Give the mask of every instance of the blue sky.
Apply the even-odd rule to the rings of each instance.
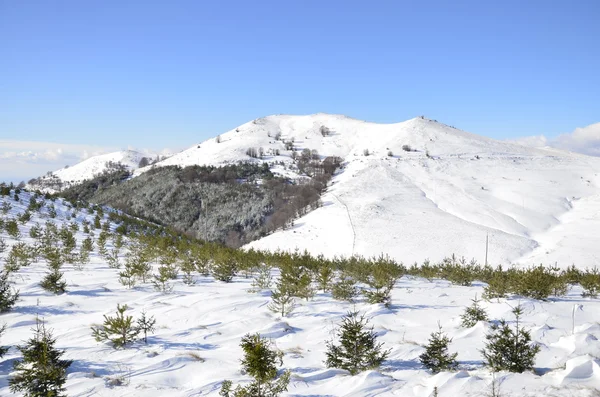
[[[303,114],[320,112],[339,113],[375,122],[398,122],[422,114],[468,131],[501,139],[543,134],[552,137],[600,121],[600,1],[311,1],[56,1],[0,0],[0,139],[118,147],[183,148],[258,117],[280,113]]]

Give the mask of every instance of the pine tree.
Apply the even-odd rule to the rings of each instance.
[[[540,346],[531,344],[531,339],[530,332],[521,327],[520,320],[523,311],[520,305],[511,310],[516,317],[515,330],[511,329],[504,319],[500,320],[500,324],[493,324],[490,333],[486,335],[487,342],[482,352],[486,365],[490,367],[493,371],[499,371],[506,370],[512,372],[522,373],[527,370],[532,370],[534,365],[535,357],[540,350]]]
[[[435,373],[443,371],[452,370],[456,369],[457,365],[456,359],[457,353],[450,354],[448,351],[448,345],[452,340],[442,331],[442,327],[438,324],[438,331],[432,333],[428,343],[425,348],[426,350],[419,358],[423,366]]]
[[[10,390],[14,393],[21,392],[27,397],[57,397],[66,396],[64,385],[66,381],[66,372],[73,361],[62,359],[64,352],[55,348],[56,339],[52,335],[51,331],[46,329],[43,321],[37,320],[34,337],[28,340],[24,346],[18,346],[17,349],[23,354],[23,359],[15,362],[14,367],[15,375],[9,379]]]
[[[171,280],[171,270],[168,265],[161,265],[158,269],[158,274],[153,274],[153,284],[156,290],[165,293],[170,293],[173,289],[173,285],[169,284],[169,280]]]
[[[125,316],[124,312],[128,309],[127,305],[120,306],[118,303],[117,308],[116,317],[111,317],[104,314],[104,322],[102,326],[96,327],[91,327],[94,338],[99,342],[110,341],[115,349],[123,347],[135,341],[141,330],[133,324],[133,316]]]
[[[240,385],[234,390],[232,390],[232,382],[227,380],[223,382],[220,395],[224,397],[275,397],[287,390],[290,377],[290,371],[284,371],[281,376],[277,377],[277,365],[283,365],[282,361],[283,353],[272,348],[271,343],[268,339],[262,338],[259,334],[249,335],[243,337],[240,345],[244,352],[244,357],[241,361],[244,372],[249,375],[254,379],[252,383],[244,387]]]
[[[295,299],[290,293],[286,285],[279,280],[276,284],[276,288],[272,292],[271,298],[272,302],[267,306],[270,310],[276,313],[280,313],[281,316],[284,317],[288,314],[294,309],[295,305]]]
[[[45,254],[49,271],[39,284],[46,290],[53,293],[58,294],[64,293],[66,290],[66,283],[63,278],[64,274],[60,270],[64,262],[64,258],[59,249],[51,246],[45,248]]]
[[[487,321],[488,319],[487,312],[478,304],[482,301],[477,299],[476,295],[472,302],[473,302],[471,306],[466,308],[464,313],[461,316],[461,326],[465,328],[470,328],[476,325],[480,321]]]
[[[141,317],[137,321],[137,326],[138,330],[144,334],[144,343],[147,343],[147,333],[154,333],[156,328],[155,329],[156,320],[154,316],[148,317],[146,316],[146,312],[142,310]]]
[[[271,267],[265,264],[260,264],[256,269],[256,273],[251,284],[252,288],[248,292],[259,292],[263,290],[270,289],[272,281],[271,271]]]
[[[339,368],[348,370],[353,376],[365,370],[374,369],[379,367],[389,354],[390,350],[383,350],[383,343],[377,343],[375,334],[372,327],[368,328],[368,320],[357,312],[349,312],[343,319],[340,328],[335,332],[339,340],[338,346],[332,341],[327,341],[327,346],[326,359],[325,363],[328,368]]]
[[[356,286],[356,281],[351,277],[345,274],[342,274],[337,282],[333,283],[332,288],[332,295],[333,299],[338,300],[353,302],[358,294],[358,290]]]
[[[0,272],[0,313],[4,313],[10,311],[18,299],[19,297],[19,291],[15,290],[10,284],[9,279],[9,272],[5,270]]]
[[[1,358],[8,352],[9,348],[4,346],[0,345],[0,358]],[[0,339],[6,329],[6,324],[3,324],[0,328]]]
[[[290,296],[307,299],[313,298],[315,290],[312,287],[312,278],[308,268],[292,263],[281,266],[280,283],[284,285]]]

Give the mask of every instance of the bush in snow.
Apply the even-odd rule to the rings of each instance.
[[[482,301],[477,299],[476,295],[472,301],[472,305],[466,308],[464,312],[461,316],[461,326],[465,328],[470,328],[476,325],[480,321],[488,321],[487,311],[478,304]]]
[[[112,317],[104,314],[104,322],[102,326],[95,327],[91,327],[94,338],[99,342],[110,341],[115,349],[123,347],[135,341],[141,331],[134,323],[133,316],[126,316],[124,313],[128,308],[127,304],[122,306],[118,304],[116,315]]]
[[[15,290],[10,284],[9,277],[9,272],[5,270],[0,272],[0,313],[4,313],[10,311],[18,299],[19,295],[19,291]]]
[[[448,345],[452,340],[442,331],[442,327],[438,323],[438,331],[432,333],[427,345],[425,347],[426,351],[418,357],[419,358],[423,366],[435,373],[456,369],[457,365],[456,359],[457,353],[450,354],[448,351]]]
[[[244,353],[244,357],[241,361],[244,372],[253,378],[253,382],[245,386],[239,385],[234,391],[231,381],[227,380],[223,382],[222,387],[219,394],[224,397],[248,397],[252,396],[271,397],[275,397],[287,390],[290,378],[290,371],[285,371],[278,377],[277,371],[277,366],[283,364],[282,359],[283,353],[273,348],[271,342],[267,339],[262,337],[258,334],[248,335],[243,337],[240,345]]]
[[[37,319],[37,324],[34,330],[35,334],[32,338],[27,341],[25,345],[16,347],[23,354],[23,358],[14,362],[13,366],[15,374],[9,380],[10,389],[12,393],[22,392],[24,396],[31,397],[49,397],[47,396],[59,397],[66,396],[64,385],[66,381],[66,372],[73,361],[62,359],[64,352],[55,348],[56,339],[52,335],[51,331],[47,330],[43,322]]]
[[[348,370],[353,376],[365,370],[374,369],[379,367],[389,354],[390,350],[383,350],[383,343],[376,342],[376,335],[372,327],[368,328],[368,320],[357,312],[349,312],[343,319],[340,327],[336,332],[337,339],[337,344],[332,341],[327,341],[327,346],[326,359],[325,363],[328,368],[338,368]]]
[[[523,328],[520,323],[520,319],[523,312],[521,306],[517,306],[512,311],[516,318],[515,329],[511,328],[503,318],[499,324],[493,324],[490,333],[486,335],[487,342],[482,352],[486,365],[490,367],[493,371],[507,371],[520,373],[528,370],[532,370],[536,355],[540,350],[540,346],[531,344],[531,339],[530,332]]]
[[[4,346],[0,345],[0,358],[1,358],[8,352],[9,348]],[[6,329],[6,324],[5,324],[0,327],[0,338],[5,331]]]

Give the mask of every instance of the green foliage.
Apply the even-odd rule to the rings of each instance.
[[[472,301],[472,305],[466,308],[464,312],[461,316],[461,326],[465,328],[470,328],[476,325],[480,321],[488,321],[487,311],[479,305],[481,301],[477,299],[476,295]]]
[[[147,333],[154,333],[156,329],[155,325],[157,320],[153,316],[147,317],[146,312],[142,310],[141,317],[137,319],[137,326],[138,330],[144,334],[144,343],[147,343]]]
[[[363,281],[372,289],[363,289],[363,294],[369,303],[374,304],[383,303],[387,308],[391,303],[391,292],[397,280],[402,274],[402,268],[387,256],[382,256],[377,259],[370,262],[368,266],[368,272]]]
[[[368,327],[369,321],[362,315],[357,312],[349,312],[342,320],[340,327],[336,331],[336,335],[338,339],[337,344],[332,341],[327,341],[327,348],[325,364],[329,368],[338,368],[347,370],[354,375],[366,370],[378,368],[389,355],[390,350],[383,350],[383,343],[376,342],[376,335],[372,327]]]
[[[587,297],[596,299],[600,292],[600,273],[596,267],[589,272],[587,272],[579,277],[579,282],[583,290],[582,297]]]
[[[283,317],[287,316],[294,309],[295,305],[295,298],[291,294],[286,285],[280,279],[276,283],[276,288],[272,291],[271,298],[271,302],[268,306],[269,310],[279,314]]]
[[[307,267],[303,266],[296,262],[291,261],[281,265],[280,270],[281,268],[280,278],[279,282],[286,291],[289,296],[303,298],[307,300],[313,297],[315,292],[312,286],[312,279],[310,270]]]
[[[252,288],[248,292],[259,292],[263,290],[271,289],[272,279],[271,272],[272,270],[270,266],[265,264],[262,264],[256,268],[256,272],[253,278],[252,285],[251,283]]]
[[[9,272],[5,270],[0,271],[0,313],[5,313],[11,310],[15,304],[19,297],[19,291],[14,289],[11,285],[9,279]]]
[[[57,294],[61,294],[66,292],[66,287],[67,285],[65,280],[64,282],[64,274],[57,269],[53,269],[48,273],[47,273],[40,283],[40,286],[45,290],[52,293]]]
[[[120,306],[118,303],[116,315],[112,317],[104,314],[104,322],[102,326],[95,327],[91,327],[93,337],[99,342],[110,341],[115,349],[126,347],[126,345],[133,343],[137,338],[141,330],[134,323],[133,316],[127,316],[123,313],[128,309],[127,305]]]
[[[533,368],[535,357],[540,350],[539,346],[531,344],[531,339],[530,332],[521,327],[520,319],[523,312],[521,306],[517,306],[512,311],[516,318],[515,327],[513,330],[503,318],[499,324],[493,324],[490,333],[486,335],[486,343],[485,347],[482,351],[485,363],[494,371],[507,371],[520,373]]]
[[[243,337],[240,345],[244,352],[244,358],[240,361],[244,372],[253,378],[253,382],[245,386],[240,385],[233,391],[231,381],[224,381],[219,395],[226,397],[275,397],[286,391],[289,383],[290,375],[290,371],[284,371],[282,375],[277,378],[277,366],[283,364],[282,359],[283,353],[272,348],[269,340],[257,334],[251,335],[249,334]]]
[[[1,358],[9,351],[9,347],[7,347],[0,345],[0,358]],[[0,338],[1,338],[6,329],[6,324],[2,324],[4,325],[0,326]]]
[[[15,219],[10,219],[5,222],[5,229],[8,235],[13,238],[19,240],[21,236],[21,234],[17,223]]]
[[[324,293],[330,291],[332,287],[332,284],[335,274],[333,267],[329,264],[323,264],[319,266],[316,275],[315,280],[317,283],[320,290]]]
[[[339,278],[339,280],[332,285],[332,296],[335,300],[339,300],[344,301],[353,302],[358,294],[358,290],[354,279],[348,275],[342,273]]]
[[[17,347],[23,358],[14,362],[13,369],[15,373],[9,380],[10,390],[14,393],[20,392],[27,397],[57,397],[66,396],[64,385],[66,381],[66,372],[73,361],[62,359],[64,352],[55,348],[56,339],[52,335],[51,331],[47,330],[42,321],[37,320],[34,336],[27,341],[25,345]]]
[[[237,269],[237,265],[232,255],[228,253],[224,252],[219,255],[215,256],[213,260],[212,272],[212,276],[217,280],[228,283],[232,281],[236,273]]]
[[[458,365],[456,361],[457,353],[450,354],[448,351],[448,345],[452,340],[442,331],[442,327],[438,324],[438,331],[432,333],[427,345],[425,347],[426,351],[418,357],[419,358],[423,366],[435,373],[452,370],[456,369],[457,365]]]
[[[158,269],[158,274],[153,274],[153,284],[156,290],[164,293],[168,293],[172,292],[173,286],[169,282],[172,278],[172,269],[170,265],[161,265]]]

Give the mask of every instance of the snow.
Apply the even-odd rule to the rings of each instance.
[[[493,376],[482,365],[480,352],[490,325],[481,322],[469,329],[461,328],[459,316],[475,295],[481,296],[484,285],[477,283],[470,287],[453,286],[447,281],[404,277],[394,286],[391,308],[368,304],[361,298],[354,304],[336,301],[329,294],[319,293],[310,301],[301,301],[289,317],[282,318],[268,310],[269,292],[249,293],[251,280],[239,277],[229,284],[198,276],[196,285],[188,286],[178,279],[171,294],[161,294],[145,284],[128,290],[118,282],[118,270],[111,269],[94,253],[91,262],[80,271],[66,264],[64,270],[69,292],[56,296],[46,292],[37,285],[46,272],[45,263],[35,263],[18,271],[12,278],[22,295],[12,312],[0,315],[0,323],[7,323],[8,328],[0,343],[10,346],[20,344],[30,336],[36,315],[42,316],[57,337],[57,347],[66,350],[65,358],[75,360],[68,372],[67,390],[68,396],[217,396],[222,380],[231,379],[235,384],[249,380],[240,370],[240,339],[247,333],[258,332],[269,338],[284,352],[283,367],[293,372],[287,396],[381,396],[430,397],[435,386],[440,396],[482,396],[489,392]],[[545,302],[523,299],[504,299],[481,303],[493,320],[504,318],[512,322],[511,306],[523,304],[523,325],[531,330],[533,340],[542,347],[535,364],[536,373],[511,374],[502,372],[495,375],[504,396],[593,396],[600,384],[598,361],[600,330],[597,320],[600,303],[598,299],[582,299],[580,288],[573,288],[566,297]],[[350,376],[346,371],[324,368],[326,343],[345,312],[356,309],[366,314],[379,338],[391,352],[381,369]],[[102,322],[102,314],[114,314],[117,304],[128,304],[130,314],[137,317],[144,310],[157,319],[157,332],[150,336],[148,345],[139,342],[127,349],[117,350],[92,338],[90,327]],[[449,351],[458,353],[459,371],[433,375],[419,366],[418,358],[431,332],[437,330],[438,321],[453,340]],[[13,361],[20,356],[14,346],[0,362],[0,395],[9,395],[8,383]],[[29,193],[23,193],[19,204],[8,198],[13,206],[9,216],[13,217],[27,208]],[[22,240],[29,243],[28,228],[37,221],[43,225],[47,219],[36,213],[27,225],[20,225]],[[56,225],[61,226],[69,209],[58,199]],[[130,380],[127,386],[110,386],[110,378],[121,375]],[[336,205],[336,215],[344,232],[349,228],[343,221],[346,214]],[[93,221],[93,216],[81,211],[76,222]],[[350,196],[338,192],[351,208],[358,205]],[[16,243],[3,232],[1,236],[11,245]],[[79,244],[85,235],[78,231],[77,237]],[[193,353],[199,355],[204,361],[194,358]]]
[[[108,167],[108,163],[121,163],[128,169],[132,171],[138,168],[140,160],[144,157],[148,157],[148,155],[134,150],[125,150],[91,157],[73,166],[63,168],[49,174],[59,179],[67,186],[82,182],[104,172]],[[42,177],[46,179],[49,175]]]
[[[495,264],[517,263],[525,266],[542,263],[566,267],[574,264],[581,268],[596,266],[600,253],[600,245],[594,243],[598,239],[600,216],[600,159],[550,148],[534,148],[479,136],[421,117],[394,124],[376,124],[343,116],[323,113],[305,116],[277,115],[254,120],[222,134],[219,141],[211,138],[154,165],[135,170],[134,176],[154,167],[173,165],[224,165],[241,161],[270,162],[275,173],[294,179],[299,177],[289,150],[285,150],[285,142],[293,140],[297,153],[306,148],[318,151],[321,157],[338,156],[345,162],[324,197],[322,207],[297,220],[294,227],[277,232],[247,246],[261,249],[304,250],[330,257],[357,255],[371,256],[385,253],[406,264],[427,259],[436,261],[452,254],[485,262],[486,237],[489,241],[488,263]],[[55,173],[65,180],[80,180],[101,169],[108,158],[95,158]],[[254,159],[245,154],[249,147],[262,148],[266,154],[262,159]],[[133,170],[139,160],[134,153],[127,162]],[[331,130],[328,136],[321,135],[321,126]],[[414,151],[406,152],[401,148],[408,144]],[[114,160],[128,156],[122,153],[110,158]],[[365,148],[372,154],[365,157]]]

